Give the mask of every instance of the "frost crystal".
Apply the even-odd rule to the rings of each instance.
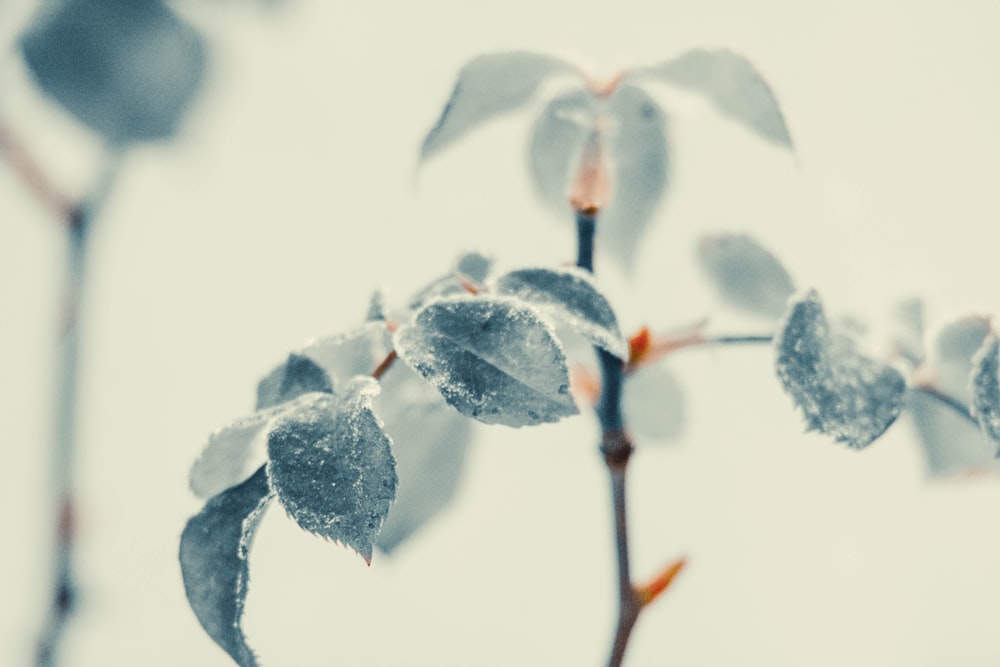
[[[900,413],[905,393],[905,380],[898,371],[858,353],[852,340],[843,335],[832,334],[817,295],[813,291],[802,300],[794,303],[775,341],[777,374],[785,389],[803,411],[810,428],[819,430],[855,448],[863,448],[882,434]]]
[[[268,438],[268,473],[279,500],[293,519],[305,530],[349,546],[370,563],[373,544],[396,493],[397,479],[390,441],[372,410],[372,402],[380,387],[371,377],[357,377],[348,382],[341,399],[328,395],[319,395],[314,400],[282,418],[271,431]]]
[[[551,329],[534,310],[511,298],[484,296],[459,296],[433,302],[418,312],[413,322],[400,328],[395,335],[395,349],[403,360],[439,390],[447,402],[464,414],[486,423],[519,426],[555,421],[578,412],[569,391],[568,371],[564,354]]]

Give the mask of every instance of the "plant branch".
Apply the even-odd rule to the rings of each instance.
[[[622,663],[627,643],[642,606],[631,581],[626,498],[626,475],[627,465],[633,451],[631,439],[625,430],[621,407],[621,392],[626,364],[601,348],[595,348],[601,367],[601,394],[595,409],[602,429],[601,451],[610,476],[611,485],[619,596],[619,616],[609,662],[609,667],[619,667]],[[578,249],[576,266],[593,273],[593,254],[596,210],[577,208]]]
[[[37,667],[51,667],[57,663],[57,655],[67,624],[75,606],[77,591],[73,570],[75,543],[74,526],[75,522],[74,469],[77,434],[77,415],[79,403],[79,370],[80,324],[83,314],[83,298],[87,264],[88,243],[94,219],[106,199],[120,163],[118,152],[112,154],[90,198],[82,205],[67,207],[68,247],[65,289],[65,321],[60,335],[51,486],[55,508],[55,551],[52,593],[47,617],[39,638],[36,659]]]

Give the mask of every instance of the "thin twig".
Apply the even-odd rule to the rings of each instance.
[[[28,190],[47,208],[70,225],[79,217],[79,207],[61,192],[48,177],[24,145],[6,125],[0,122],[0,153],[4,154],[13,171],[19,175]]]
[[[76,602],[77,592],[73,569],[75,545],[74,526],[75,521],[74,480],[79,382],[80,322],[82,318],[88,244],[94,221],[109,192],[120,163],[120,154],[116,152],[110,156],[92,195],[84,205],[67,208],[68,250],[65,292],[65,321],[61,333],[58,368],[51,487],[57,510],[55,521],[55,551],[52,595],[48,615],[39,639],[36,658],[36,667],[51,667],[57,664],[58,651]]]
[[[392,349],[388,354],[378,365],[371,374],[371,377],[377,381],[381,380],[385,373],[389,370],[396,360],[398,356],[396,350]]]

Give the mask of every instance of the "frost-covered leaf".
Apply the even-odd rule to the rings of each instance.
[[[635,86],[620,85],[606,102],[606,112],[610,121],[607,155],[611,165],[611,200],[597,218],[596,238],[601,248],[628,267],[633,266],[635,252],[666,190],[668,170],[668,148],[666,138],[666,120],[662,111],[649,95]]]
[[[424,161],[478,125],[501,114],[514,110],[528,102],[545,79],[557,73],[572,72],[572,67],[563,60],[542,54],[517,51],[478,56],[461,69],[456,84],[439,120],[424,140],[419,158]]]
[[[979,423],[984,435],[992,444],[995,455],[1000,456],[1000,341],[995,334],[990,334],[973,358],[973,368],[971,377],[972,393],[972,411]]]
[[[285,403],[257,411],[213,432],[201,454],[192,467],[189,480],[192,491],[201,498],[209,498],[245,480],[266,460],[265,435],[268,424],[283,413],[294,410],[313,399],[314,394],[305,394]]]
[[[569,186],[579,166],[584,147],[594,128],[597,115],[597,103],[592,93],[582,89],[573,89],[556,97],[549,102],[534,122],[529,148],[529,165],[536,192],[542,200],[561,214],[570,215]]]
[[[533,309],[509,298],[484,296],[457,296],[430,303],[417,313],[413,322],[400,328],[395,335],[395,346],[400,358],[438,389],[447,402],[462,413],[486,423],[518,426],[557,421],[578,412],[569,391],[569,379],[565,356],[551,329]]]
[[[701,264],[714,288],[727,303],[755,314],[777,319],[785,313],[788,300],[795,290],[792,279],[780,262],[768,251],[746,234],[721,234],[703,237],[698,247]]]
[[[767,140],[790,147],[792,143],[785,121],[776,98],[769,86],[748,59],[727,49],[695,49],[657,66],[641,70],[636,73],[654,76],[666,82],[701,94],[716,106],[719,111],[734,118]]]
[[[205,50],[198,32],[181,20],[160,0],[67,0],[42,3],[40,12],[21,40],[21,48],[29,70],[40,87],[74,116],[114,144],[169,138],[176,131],[183,113],[199,87],[204,70]]]
[[[404,364],[399,364],[381,379],[382,392],[375,401],[375,411],[382,418],[385,431],[392,440],[399,484],[396,497],[375,545],[388,554],[443,509],[452,497],[459,483],[469,447],[473,422],[449,407],[435,389]]]
[[[370,563],[372,547],[396,493],[397,479],[390,441],[372,410],[372,401],[379,391],[379,384],[370,377],[357,377],[346,383],[341,396],[319,395],[307,404],[284,416],[272,428],[268,437],[268,474],[278,498],[290,516],[305,530],[349,546]]]
[[[916,428],[930,474],[937,476],[981,470],[994,466],[994,449],[984,437],[980,429],[955,410],[938,400],[919,392],[913,392],[908,400],[909,414]],[[970,379],[973,369],[973,358],[991,331],[988,318],[974,316],[960,319],[945,326],[938,334],[926,366],[922,369],[934,389],[966,406],[972,403]]]
[[[641,437],[663,440],[676,438],[683,428],[684,396],[680,385],[671,373],[660,364],[644,366],[626,377],[623,388],[622,403],[623,417],[631,432]]]
[[[240,667],[256,667],[258,662],[246,642],[241,625],[249,577],[247,559],[259,521],[272,495],[264,468],[262,466],[246,481],[211,498],[200,512],[187,522],[180,540],[179,559],[187,598],[200,623],[210,637],[233,658]]]
[[[568,268],[558,269],[535,268],[518,270],[507,273],[497,279],[494,288],[497,294],[514,297],[527,302],[558,322],[567,326],[586,338],[593,344],[604,349],[623,360],[628,356],[628,344],[620,333],[614,312],[607,300],[597,289],[590,275],[582,270]]]
[[[314,361],[326,372],[332,383],[334,392],[340,394],[344,383],[357,375],[369,375],[391,350],[391,338],[383,321],[371,321],[358,328],[346,333],[324,337],[309,344],[298,353]]]
[[[265,409],[296,398],[306,393],[312,392],[333,393],[333,388],[329,377],[322,367],[308,357],[294,353],[289,355],[287,361],[277,367],[259,382],[257,390],[257,409]]]
[[[810,428],[819,430],[855,448],[863,448],[879,437],[898,416],[902,407],[906,387],[904,377],[893,368],[860,354],[853,341],[845,335],[832,332],[817,295],[812,291],[805,298],[794,303],[775,340],[777,374],[785,389],[803,411]]]

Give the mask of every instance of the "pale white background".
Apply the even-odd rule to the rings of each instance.
[[[199,504],[186,488],[186,473],[210,431],[251,409],[257,377],[308,338],[349,328],[362,317],[371,289],[384,284],[397,295],[444,270],[461,250],[483,249],[507,267],[572,259],[571,225],[552,219],[534,199],[524,169],[527,114],[490,124],[414,176],[416,148],[444,104],[459,66],[478,53],[519,47],[555,52],[603,70],[658,61],[694,46],[728,46],[749,56],[775,87],[798,148],[794,158],[766,144],[689,96],[658,90],[672,114],[673,186],[630,283],[612,263],[598,263],[599,277],[629,331],[645,322],[661,329],[711,315],[717,331],[757,331],[761,325],[720,309],[699,275],[691,249],[701,233],[747,230],[783,257],[802,287],[818,287],[830,309],[879,319],[898,297],[925,295],[932,324],[969,312],[999,312],[1000,119],[1000,4],[989,0],[946,3],[899,0],[526,2],[294,0],[273,11],[248,3],[187,0],[177,6],[207,33],[213,62],[208,84],[177,142],[135,150],[95,232],[85,327],[79,477],[83,603],[66,645],[65,667],[229,665],[187,609],[176,561],[178,535]],[[983,667],[1000,663],[1000,521],[1000,479],[930,482],[906,421],[861,455],[809,434],[774,380],[767,348],[686,352],[668,361],[688,389],[686,436],[672,445],[640,444],[631,481],[635,571],[640,578],[682,553],[691,561],[674,589],[639,621],[629,666]],[[370,570],[357,556],[300,531],[276,508],[265,518],[254,553],[246,631],[266,666],[375,665],[598,665],[604,661],[614,617],[614,582],[606,481],[595,451],[595,424],[585,417],[534,430],[481,429],[459,497],[450,509],[391,559],[377,556]],[[47,575],[46,470],[63,236],[60,224],[30,199],[7,166],[0,162],[0,443],[3,453],[0,592],[0,664],[28,665]],[[0,110],[69,192],[84,192],[97,161],[94,141],[34,92],[10,46],[35,3],[0,1]]]

